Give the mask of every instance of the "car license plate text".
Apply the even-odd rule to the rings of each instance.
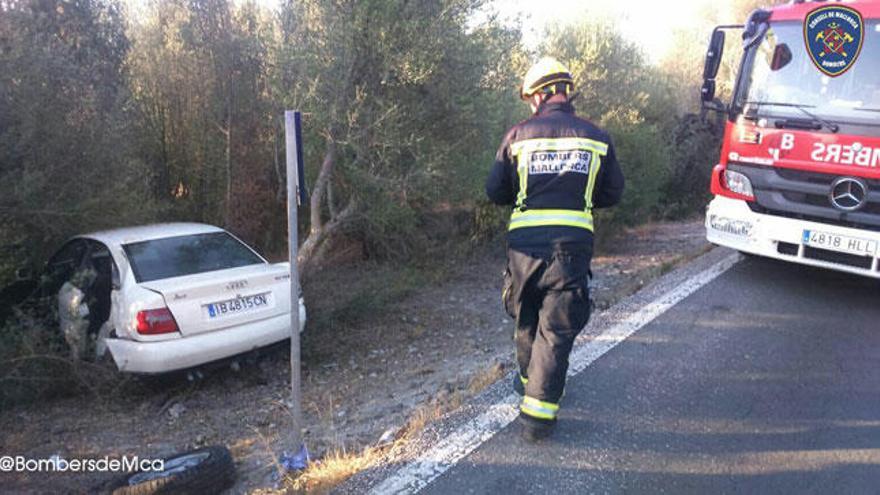
[[[873,256],[876,254],[878,245],[877,241],[870,240],[841,235],[825,232],[809,230],[803,230],[803,244],[809,246],[834,251],[863,256]]]
[[[270,304],[270,293],[265,293],[241,297],[206,305],[208,318],[214,318],[243,313],[269,306]]]

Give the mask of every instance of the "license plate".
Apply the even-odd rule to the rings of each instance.
[[[205,305],[208,318],[213,319],[218,318],[255,311],[271,306],[271,292],[266,293],[251,295]]]
[[[877,241],[818,231],[810,230],[803,230],[803,244],[809,246],[839,252],[863,256],[875,256],[878,245]]]

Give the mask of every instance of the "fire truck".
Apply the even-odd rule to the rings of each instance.
[[[723,145],[711,178],[712,200],[708,206],[705,221],[708,241],[746,253],[878,278],[880,274],[878,263],[880,239],[880,1],[827,2],[795,1],[752,13],[744,26],[718,26],[712,33],[703,73],[702,100],[704,109],[721,112],[725,117]],[[716,98],[716,81],[725,44],[725,33],[742,31],[743,49],[729,101]]]

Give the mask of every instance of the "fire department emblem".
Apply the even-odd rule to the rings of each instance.
[[[825,74],[832,77],[840,76],[853,66],[860,53],[864,37],[863,28],[864,24],[861,14],[853,8],[835,5],[821,7],[812,11],[807,15],[804,25],[804,31],[807,50],[812,60],[819,70]]]

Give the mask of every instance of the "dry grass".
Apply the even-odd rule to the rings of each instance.
[[[504,375],[504,369],[500,362],[495,364],[479,372],[473,376],[464,390],[457,390],[450,392],[442,392],[430,402],[417,408],[404,426],[397,431],[392,440],[384,444],[367,447],[359,452],[352,452],[343,448],[332,451],[319,461],[311,463],[308,468],[297,477],[288,479],[286,486],[288,492],[318,494],[329,493],[332,489],[352,476],[372,466],[382,459],[389,451],[398,450],[428,425],[461,406],[466,399],[479,393]]]
[[[288,487],[293,493],[300,493],[321,494],[328,493],[336,486],[355,474],[368,468],[381,458],[387,450],[387,447],[368,447],[360,452],[348,452],[343,449],[329,453],[319,462],[311,463],[303,473],[294,479],[289,480]]]
[[[447,413],[461,406],[464,401],[465,397],[459,390],[454,392],[441,394],[432,402],[418,407],[401,431],[399,435],[400,439],[404,441],[410,439],[420,432],[429,424],[439,419]]]
[[[400,438],[407,439],[422,431],[427,425],[439,419],[448,413],[460,407],[465,400],[476,395],[495,382],[504,375],[504,367],[500,362],[495,364],[476,373],[470,380],[466,389],[461,391],[457,390],[450,393],[442,393],[432,402],[418,408],[401,431]]]
[[[479,372],[474,376],[472,378],[468,386],[468,390],[469,394],[474,395],[478,394],[492,384],[499,380],[504,374],[504,366],[500,363],[495,363],[495,364]]]

